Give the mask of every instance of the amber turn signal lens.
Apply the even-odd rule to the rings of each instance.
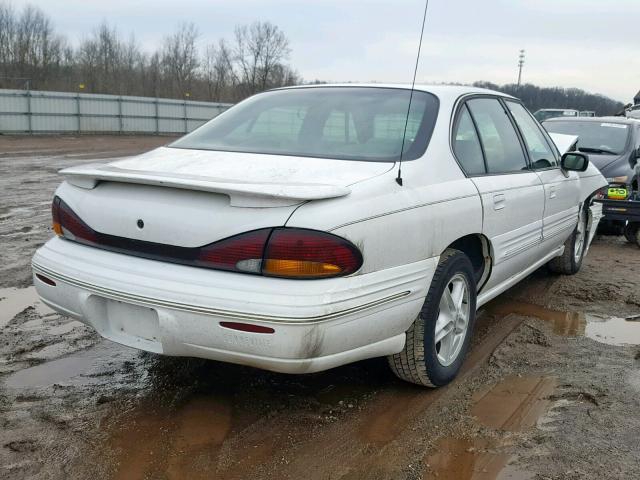
[[[263,272],[271,275],[278,276],[296,278],[312,277],[316,278],[326,276],[334,276],[342,273],[342,269],[338,266],[334,264],[299,260],[277,259],[267,259],[264,263],[263,268]]]
[[[52,225],[54,233],[59,236],[63,236],[63,232],[61,227],[59,223],[55,222],[53,222],[53,225]]]

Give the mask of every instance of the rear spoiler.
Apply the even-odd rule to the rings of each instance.
[[[225,194],[230,197],[230,205],[240,207],[269,207],[290,206],[306,201],[341,197],[347,195],[351,192],[350,188],[336,185],[304,183],[255,183],[244,181],[185,174],[170,174],[127,169],[122,169],[111,165],[97,164],[91,164],[63,169],[59,173],[65,177],[66,181],[77,187],[88,189],[93,189],[102,181],[127,183],[165,187]]]

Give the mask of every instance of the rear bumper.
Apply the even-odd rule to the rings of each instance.
[[[318,371],[359,360],[399,352],[404,346],[404,334],[421,307],[437,263],[437,258],[363,275],[315,281],[295,281],[214,271],[127,256],[80,245],[55,237],[35,253],[33,260],[34,284],[43,301],[55,309],[94,327],[103,337],[135,348],[169,355],[201,357],[290,373],[300,373]],[[220,322],[248,323],[272,328],[275,332],[269,334],[238,331],[223,327]],[[36,273],[55,281],[54,287],[37,278]]]

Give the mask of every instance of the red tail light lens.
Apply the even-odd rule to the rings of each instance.
[[[254,231],[228,238],[200,248],[196,264],[210,268],[223,270],[236,271],[241,271],[249,273],[261,273],[261,268],[264,249],[272,229],[268,228]]]
[[[169,245],[121,237],[94,231],[59,197],[55,197],[52,208],[53,228],[56,234],[70,240],[111,251],[158,260],[213,269],[247,273],[284,278],[313,279],[350,275],[361,267],[363,260],[360,251],[351,242],[332,234],[314,230],[291,228],[265,228],[241,234],[200,247],[190,248]]]
[[[53,228],[54,232],[60,236],[83,243],[93,244],[97,243],[97,237],[96,232],[83,222],[71,209],[67,204],[58,197],[55,197],[52,206]]]
[[[284,278],[323,278],[348,275],[357,271],[362,263],[362,257],[359,251],[353,244],[342,238],[325,232],[304,229],[288,228],[268,228],[241,234],[200,248],[196,265],[217,269],[259,274]]]

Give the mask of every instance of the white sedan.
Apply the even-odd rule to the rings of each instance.
[[[94,327],[103,337],[135,348],[168,355],[199,357],[292,373],[315,372],[371,357],[388,356],[392,371],[405,380],[427,386],[441,386],[455,378],[470,343],[477,308],[547,263],[554,272],[577,273],[601,214],[591,197],[607,183],[583,153],[563,154],[518,100],[500,93],[467,87],[417,86],[413,94],[407,85],[349,85],[284,88],[251,97],[179,140],[148,153],[103,164],[68,168],[52,202],[54,237],[33,255],[34,283],[44,302],[58,311]]]

